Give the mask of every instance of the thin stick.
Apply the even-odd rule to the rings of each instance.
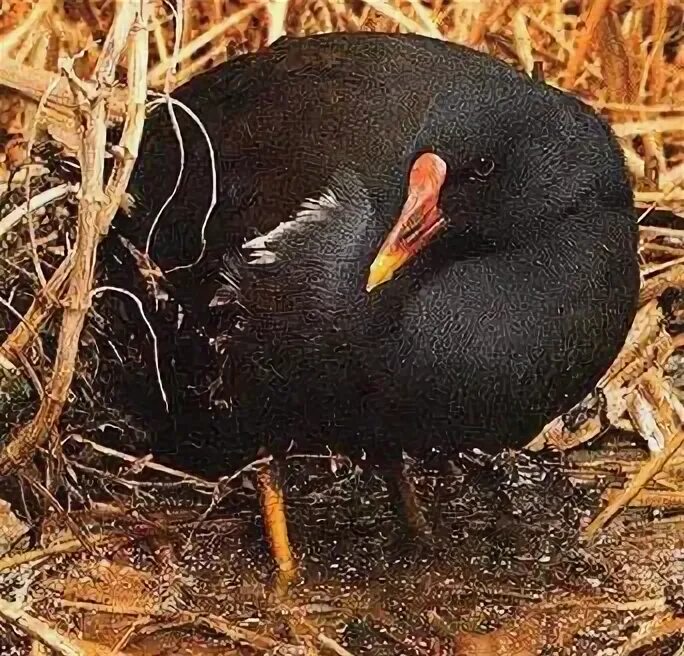
[[[13,229],[15,225],[30,213],[53,202],[59,200],[69,194],[78,190],[78,185],[70,185],[65,183],[44,191],[34,196],[24,203],[10,212],[0,220],[0,239],[6,234]]]
[[[658,272],[661,272],[677,265],[684,264],[684,256],[680,256],[680,257],[663,262],[642,267],[642,276],[648,276]]]
[[[161,608],[155,609],[148,609],[136,607],[69,600],[61,598],[52,600],[61,607],[106,614],[131,616],[140,615],[152,617],[162,617],[173,616],[176,626],[184,624],[197,624],[202,625],[226,636],[235,641],[251,645],[261,650],[270,650],[278,645],[274,640],[238,626],[233,626],[219,616],[212,614],[202,614],[190,611],[183,611],[172,613]]]
[[[45,108],[48,99],[61,78],[56,78],[54,82],[46,89],[39,102],[34,114],[30,131],[28,142],[26,148],[26,160],[30,161],[33,148],[38,128],[39,120]],[[45,278],[37,251],[35,232],[32,219],[27,222],[31,246],[32,259],[37,276],[42,288],[46,286],[47,282]],[[25,196],[29,205],[31,200],[31,178],[27,177],[24,185],[25,189]],[[0,237],[3,235],[0,230]]]
[[[268,4],[268,26],[267,45],[271,44],[285,34],[286,20],[289,7],[289,0],[270,0]]]
[[[138,629],[152,623],[152,618],[146,617],[142,617],[133,621],[117,642],[113,649],[114,653],[121,651],[126,648],[131,639]]]
[[[133,456],[99,444],[79,435],[71,435],[68,439],[84,444],[105,455],[119,459],[132,464],[142,462],[143,469],[148,469],[169,475],[182,480],[191,482],[202,488],[214,490],[218,483],[214,482],[174,469],[164,466],[164,465]]]
[[[490,2],[488,6],[480,13],[477,19],[472,26],[468,38],[468,43],[473,47],[479,46],[485,37],[490,27],[506,13],[513,4],[514,0],[504,0],[497,5],[495,2]]]
[[[81,529],[68,512],[66,512],[61,504],[50,491],[37,479],[22,475],[22,479],[26,481],[31,487],[41,495],[65,524],[76,538],[91,555],[95,553],[94,545],[90,539]]]
[[[684,229],[678,229],[644,225],[645,226],[640,226],[640,232],[645,233],[649,233],[658,236],[662,236],[675,238],[684,239]]]
[[[170,93],[172,78],[176,76],[178,60],[183,31],[183,12],[182,1],[180,0],[178,12],[171,4],[167,2],[170,10],[173,14],[175,19],[175,34],[172,61],[166,72],[164,83],[164,96],[172,125],[179,147],[179,157],[180,161],[179,170],[173,190],[157,212],[148,232],[145,249],[145,255],[150,256],[151,241],[160,218],[176,194],[180,185],[185,168],[185,151],[183,137],[178,123]]]
[[[61,541],[44,548],[31,550],[13,555],[8,555],[0,558],[0,572],[4,571],[53,556],[76,552],[86,548],[80,539],[71,539],[69,540]],[[119,540],[128,540],[120,535],[101,535],[90,538],[92,546],[96,546]]]
[[[650,105],[635,103],[628,103],[608,101],[600,99],[593,99],[588,102],[597,109],[605,109],[617,112],[638,113],[652,113],[656,114],[671,113],[681,113],[683,110],[681,104],[671,104],[663,103]]]
[[[670,116],[644,120],[616,123],[612,125],[613,130],[618,137],[624,137],[640,135],[648,133],[657,133],[681,131],[684,120],[681,116]]]
[[[74,110],[77,105],[77,101],[67,80],[54,73],[22,64],[9,58],[2,58],[0,65],[0,86],[10,88],[37,103],[41,101],[47,90],[52,89],[50,94],[46,101],[46,111],[51,119],[59,123],[74,121]],[[123,118],[125,114],[125,101],[118,89],[112,89],[112,96],[110,100],[109,113],[109,119]]]
[[[317,639],[323,647],[341,656],[354,656],[351,652],[346,649],[336,641],[332,639],[322,632],[317,633]]]
[[[427,34],[436,39],[444,39],[429,11],[419,0],[408,0],[411,5]]]
[[[534,66],[534,59],[532,45],[532,40],[527,25],[527,20],[525,15],[521,10],[517,10],[514,15],[512,25],[513,38],[517,56],[525,71],[528,75],[532,74]]]
[[[40,642],[62,656],[87,656],[86,652],[69,639],[59,633],[45,622],[28,614],[22,606],[0,599],[0,618],[9,624],[17,628],[31,638]]]
[[[45,15],[53,10],[54,0],[39,0],[39,2],[35,3],[30,14],[26,17],[11,31],[2,35],[0,42],[0,59],[4,59],[8,57],[16,47],[24,42],[27,36],[34,31]]]
[[[40,118],[44,111],[49,97],[58,83],[58,78],[53,84],[46,89],[39,102],[34,113],[26,150],[26,160],[31,162],[31,155],[36,138]],[[41,287],[45,287],[47,283],[38,255],[38,250],[36,244],[36,234],[33,225],[33,221],[27,221],[29,236],[31,243],[31,253],[34,267]],[[26,199],[30,204],[31,198],[31,178],[27,177],[24,186]]]
[[[654,643],[659,639],[665,636],[684,632],[684,618],[678,617],[674,617],[669,613],[665,613],[655,618],[639,628],[630,638],[627,642],[623,644],[618,652],[618,656],[627,656],[644,646]]]
[[[178,74],[174,75],[174,83],[176,88],[184,84],[193,77],[207,68],[207,64],[211,61],[214,65],[227,60],[226,46],[224,42],[219,42],[208,51],[194,59],[183,68]]]
[[[163,273],[169,273],[193,267],[201,261],[206,250],[206,230],[209,220],[218,200],[218,170],[216,154],[209,134],[198,116],[186,105],[174,98],[167,95],[161,102],[166,102],[170,105],[178,107],[188,115],[199,128],[206,142],[209,152],[211,171],[212,192],[209,205],[206,211],[204,219],[200,229],[201,248],[197,257],[193,262],[168,269]],[[148,254],[154,230],[163,211],[172,200],[179,186],[180,180],[183,172],[181,167],[174,189],[156,216],[146,242],[146,254]],[[177,130],[176,135],[182,144],[182,136]],[[182,166],[184,162],[184,154],[181,162]]]

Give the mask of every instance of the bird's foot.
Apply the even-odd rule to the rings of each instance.
[[[426,517],[419,500],[413,481],[407,474],[402,463],[392,470],[391,475],[401,503],[402,512],[411,536],[416,540],[430,543],[432,540],[432,528]]]
[[[432,530],[418,501],[414,486],[409,482],[411,486],[406,489],[401,491],[401,496],[405,515],[408,526],[412,533],[416,536],[430,535]]]

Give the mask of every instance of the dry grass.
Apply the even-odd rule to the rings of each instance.
[[[121,463],[115,472],[101,471],[105,484],[127,490],[106,504],[81,496],[83,511],[69,513],[52,493],[65,470],[81,481],[90,465],[71,461],[60,452],[63,441],[89,446],[59,422],[77,368],[79,339],[87,352],[93,345],[82,334],[93,292],[93,269],[99,240],[115,214],[136,157],[147,89],[172,89],[207,68],[285,35],[339,30],[412,31],[457,41],[491,52],[530,73],[541,63],[546,81],[578,93],[610,119],[624,149],[639,204],[646,212],[656,206],[684,215],[684,8],[679,0],[431,0],[353,0],[185,0],[179,3],[100,0],[16,0],[0,10],[0,252],[4,278],[0,284],[0,414],[9,412],[6,399],[17,405],[16,425],[0,453],[0,472],[18,477],[42,497],[46,515],[34,518],[49,546],[29,551],[21,536],[29,529],[19,521],[18,536],[1,549],[0,570],[12,573],[14,603],[0,602],[0,618],[29,638],[30,653],[91,654],[186,653],[351,653],[335,636],[339,624],[326,620],[325,602],[306,597],[293,605],[267,601],[263,591],[234,594],[249,601],[238,611],[187,600],[186,570],[165,556],[177,523],[150,510],[131,518],[129,502],[154,490],[189,489],[216,502],[225,494],[226,482],[204,480],[90,443],[99,455]],[[668,575],[682,546],[679,513],[684,505],[684,414],[678,382],[681,337],[671,333],[680,312],[659,302],[667,289],[684,285],[684,224],[642,228],[643,269],[642,307],[624,351],[602,383],[605,416],[613,427],[641,435],[649,449],[582,449],[606,431],[598,413],[581,416],[572,432],[560,418],[549,426],[531,445],[536,449],[551,446],[569,452],[570,475],[584,486],[605,486],[603,507],[585,525],[585,536],[600,540],[587,557],[594,560],[631,559],[635,569],[621,573],[621,591],[608,587],[569,596],[552,607],[538,595],[518,602],[517,612],[494,624],[499,628],[480,636],[464,629],[490,626],[473,611],[465,622],[442,616],[454,610],[448,603],[438,611],[410,602],[409,618],[416,626],[427,617],[425,632],[400,636],[388,628],[396,624],[371,586],[352,589],[332,615],[371,616],[385,629],[370,653],[528,655],[540,653],[554,617],[555,647],[580,653],[635,654],[650,645],[668,654],[667,638],[682,632],[681,607],[671,600]],[[125,124],[111,176],[104,179],[105,122]],[[157,545],[153,567],[123,565],[129,544],[145,539]],[[619,521],[626,506],[669,512],[667,520],[640,527]],[[78,156],[83,174],[67,181],[55,175],[54,159]],[[614,637],[614,643],[590,649],[581,631]],[[245,622],[245,606],[265,604],[259,624]],[[204,524],[209,512],[185,519],[184,527]],[[55,517],[66,523],[56,534],[49,532]],[[173,12],[184,17],[180,31]],[[396,651],[382,651],[388,639]],[[59,145],[55,155],[44,144]],[[144,479],[149,472],[163,479]]]

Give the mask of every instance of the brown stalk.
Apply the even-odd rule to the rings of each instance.
[[[663,490],[641,489],[635,497],[631,500],[630,505],[634,506],[667,508],[680,508],[684,507],[684,491],[670,490]],[[614,502],[619,498],[623,491],[619,489],[609,489],[604,494],[605,499],[609,504]]]
[[[597,27],[597,44],[601,59],[601,71],[607,87],[609,101],[627,103],[635,100],[636,90],[631,69],[631,62],[629,50],[626,45],[616,15],[612,12],[605,12]]]
[[[67,256],[62,262],[46,285],[36,296],[29,309],[22,320],[14,329],[0,347],[0,353],[16,366],[19,366],[19,357],[38,334],[39,329],[49,318],[53,312],[58,301],[61,296],[72,269],[73,261],[72,257]]]
[[[4,58],[0,64],[0,87],[7,87],[38,104],[48,91],[45,109],[46,117],[52,122],[71,126],[75,116],[77,101],[67,79],[49,71],[36,68],[20,63],[9,58]],[[126,106],[126,100],[118,90],[110,89],[111,97],[108,103],[109,116],[112,120],[121,119],[125,116]]]
[[[190,611],[180,611],[172,613],[162,608],[146,609],[135,606],[124,606],[98,603],[94,602],[69,600],[55,597],[54,603],[65,608],[89,612],[114,615],[143,616],[165,618],[172,615],[172,626],[193,625],[209,628],[237,642],[245,643],[261,651],[270,651],[278,644],[269,637],[238,626],[234,626],[221,617],[214,614],[206,614]]]
[[[670,613],[662,613],[648,622],[632,635],[628,641],[623,645],[618,653],[619,656],[627,656],[634,653],[638,650],[647,645],[655,643],[660,639],[666,636],[684,632],[684,618],[674,616]],[[682,653],[678,650],[677,654]]]
[[[584,18],[585,25],[578,38],[576,49],[571,54],[566,70],[565,77],[565,85],[569,88],[573,88],[579,75],[580,70],[585,61],[593,41],[595,33],[603,18],[610,6],[611,0],[596,0],[589,3],[589,8],[588,12]]]
[[[152,68],[147,75],[149,86],[158,86],[163,83],[168,70],[175,64],[181,63],[191,58],[196,52],[251,16],[256,12],[266,6],[264,0],[259,0],[235,12],[216,25],[188,43],[170,58],[161,62]]]
[[[684,264],[676,264],[658,275],[648,279],[644,283],[641,289],[640,297],[642,303],[657,298],[669,287],[682,287],[684,284]]]
[[[57,542],[47,547],[4,556],[0,560],[0,573],[19,566],[59,555],[78,552],[84,549],[82,541],[78,539],[70,539]],[[120,536],[108,535],[99,535],[90,538],[93,545],[101,545],[115,543],[118,541],[125,543],[127,539]]]
[[[73,95],[79,97],[77,112],[83,126],[83,137],[80,152],[82,179],[76,242],[73,255],[73,267],[69,277],[53,373],[38,411],[31,422],[12,432],[0,456],[0,474],[7,475],[22,467],[31,457],[36,447],[43,444],[60,417],[73,379],[80,337],[89,307],[98,243],[108,229],[127,186],[135,160],[142,132],[145,110],[148,45],[146,28],[149,11],[147,0],[128,0],[120,4],[111,29],[103,46],[92,80],[84,83],[69,72]],[[128,45],[129,79],[127,113],[115,167],[107,186],[103,189],[103,176],[106,135],[106,119],[110,92],[115,82],[115,68]]]
[[[652,31],[653,43],[653,48],[646,61],[639,91],[642,99],[646,96],[647,86],[650,87],[650,96],[645,102],[651,102],[662,96],[665,83],[663,50],[667,25],[667,8],[665,0],[655,0],[653,7],[654,14]],[[659,177],[667,170],[662,145],[662,137],[656,134],[644,134],[643,139],[645,162],[652,162]],[[644,113],[641,118],[645,118]]]

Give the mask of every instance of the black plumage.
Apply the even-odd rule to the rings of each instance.
[[[209,334],[222,362],[220,395],[231,403],[226,435],[236,430],[259,445],[302,443],[312,438],[350,452],[360,447],[378,458],[438,445],[521,446],[556,415],[567,410],[591,390],[619,351],[635,313],[638,293],[637,228],[632,196],[620,149],[608,126],[579,99],[529,78],[485,54],[421,36],[362,33],[282,39],[265,51],[242,56],[192,80],[173,95],[197,114],[214,146],[218,200],[200,240],[211,197],[211,156],[197,124],[175,106],[186,155],[181,185],[160,219],[151,240],[151,256],[167,274],[187,313]],[[368,269],[405,203],[411,166],[422,153],[434,153],[448,166],[437,204],[447,226],[393,280],[367,292]],[[172,191],[180,168],[179,145],[164,105],[150,116],[131,188],[136,203],[132,218],[117,221],[117,230],[143,249],[154,217]],[[177,353],[177,367],[193,366]]]

